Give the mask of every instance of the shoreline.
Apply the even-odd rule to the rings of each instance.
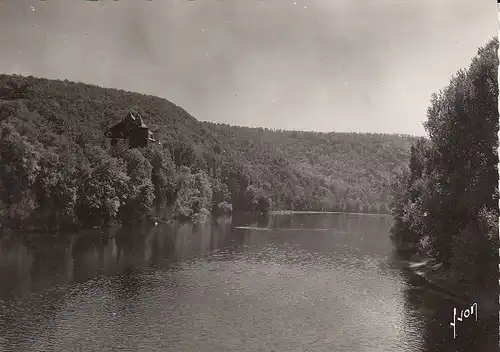
[[[423,259],[419,258],[417,262],[409,260],[408,263],[409,264],[408,269],[411,273],[411,274],[416,276],[425,283],[430,292],[441,295],[447,299],[456,303],[467,305],[467,301],[471,301],[471,297],[465,293],[460,293],[452,289],[446,288],[450,274],[439,265],[432,265],[432,261],[428,258]]]
[[[322,211],[306,211],[284,210],[277,210],[275,211],[269,211],[268,214],[278,215],[299,214],[335,214],[356,215],[362,215],[381,216],[392,216],[391,214],[379,213],[362,213],[344,212]]]
[[[35,233],[42,233],[53,232],[57,233],[62,232],[72,232],[96,229],[102,229],[112,227],[129,226],[113,222],[106,225],[97,225],[86,227],[77,226],[68,228],[62,228],[50,230],[40,228],[32,227],[18,229],[0,226],[0,238],[3,234],[20,232]],[[208,221],[215,218],[229,216],[240,213],[245,213],[248,211],[239,211],[235,210],[230,214],[212,214],[204,219],[190,220],[183,220],[171,218],[165,219],[161,219],[155,218],[146,220],[134,226],[143,226],[147,224],[154,224],[156,220],[157,225],[163,224],[167,224],[171,225],[179,223],[190,223],[195,224]],[[277,210],[273,211],[269,211],[266,215],[283,215],[306,214],[325,214],[348,215],[379,216],[388,217],[392,217],[392,214],[363,213],[336,212],[330,211],[306,211],[284,210]],[[254,214],[258,214],[258,212],[253,212]]]

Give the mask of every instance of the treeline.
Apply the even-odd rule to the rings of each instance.
[[[484,47],[480,49],[467,70],[461,70],[452,78],[448,86],[432,98],[425,127],[429,135],[428,139],[419,139],[412,147],[408,167],[401,170],[392,189],[394,200],[391,210],[395,220],[392,236],[399,248],[431,259],[434,264],[441,265],[439,271],[447,283],[467,293],[497,292],[498,284],[498,169],[498,70],[498,40],[494,39]]]
[[[387,213],[391,197],[389,191],[390,172],[408,158],[412,136],[273,131],[199,122],[181,108],[161,98],[73,82],[0,74],[0,211],[1,223],[10,227],[41,228],[95,226],[112,222],[129,223],[139,222],[149,218],[172,219],[201,219],[213,212],[288,210],[300,210]],[[158,143],[145,148],[128,150],[122,143],[112,147],[103,134],[106,129],[123,118],[130,110],[139,113],[154,133]]]
[[[368,213],[388,213],[388,206],[391,200],[389,188],[393,170],[402,165],[409,155],[409,150],[414,137],[383,134],[331,133],[289,131],[276,131],[260,128],[251,128],[209,123],[203,123],[221,140],[225,141],[225,145],[241,163],[251,169],[253,179],[257,180],[257,185],[270,195],[274,206],[279,209]]]

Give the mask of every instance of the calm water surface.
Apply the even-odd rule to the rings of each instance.
[[[245,215],[217,219],[203,225],[160,226],[141,230],[119,229],[96,230],[61,236],[39,236],[0,238],[0,351],[277,351],[400,352],[413,351],[466,351],[471,347],[462,340],[453,340],[453,333],[449,325],[455,304],[423,290],[411,289],[406,269],[395,255],[388,236],[392,218],[382,216],[326,214],[261,215],[260,217]],[[474,351],[489,351],[485,336],[477,336]]]

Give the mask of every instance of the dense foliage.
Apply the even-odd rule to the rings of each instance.
[[[429,135],[428,139],[421,138],[412,146],[409,166],[399,172],[397,180],[393,185],[392,192],[394,199],[391,210],[396,222],[391,234],[399,247],[430,258],[436,263],[441,265],[448,282],[468,292],[487,292],[497,287],[498,265],[498,151],[498,40],[494,39],[488,45],[480,49],[467,70],[461,70],[452,78],[448,86],[432,98],[425,127]]]
[[[11,75],[0,75],[0,216],[4,225],[33,228],[102,225],[110,222],[135,223],[154,216],[169,219],[200,219],[213,212],[287,210],[305,210],[386,213],[391,197],[388,192],[391,172],[408,158],[412,137],[391,135],[273,131],[199,122],[185,111],[164,99],[86,84]],[[145,148],[129,149],[122,143],[112,146],[104,136],[106,129],[123,118],[129,110],[139,113],[153,132],[158,142]]]
[[[251,177],[258,188],[270,195],[274,207],[279,209],[340,211],[374,213],[387,213],[390,199],[389,188],[392,171],[403,164],[407,160],[411,143],[415,138],[406,136],[375,134],[302,132],[298,131],[276,131],[260,128],[252,128],[205,123],[206,127],[223,141],[226,149],[231,150],[236,160],[250,171]]]

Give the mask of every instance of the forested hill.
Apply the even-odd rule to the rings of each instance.
[[[381,210],[385,213],[388,200],[388,183],[394,170],[399,168],[408,160],[410,147],[415,138],[410,136],[382,134],[340,133],[326,133],[274,130],[234,126],[204,122],[204,125],[220,138],[239,160],[253,168],[260,179],[275,186],[280,196],[281,208],[297,208],[297,198],[307,194],[306,198],[322,203],[321,199],[328,199],[329,195],[319,199],[315,198],[316,192],[334,193],[334,203],[317,204],[310,202],[314,209],[320,208],[329,209],[333,206],[334,210],[344,211],[377,212]]]
[[[264,209],[387,212],[389,199],[388,186],[392,172],[407,162],[413,137],[375,134],[298,132],[239,127],[201,122],[173,103],[157,97],[73,82],[12,75],[0,75],[0,213],[2,219],[19,224],[34,214],[53,219],[47,222],[75,221],[92,223],[116,218],[129,219],[134,211],[142,209],[139,218],[155,209],[170,209],[169,216],[190,218],[212,211],[223,203],[226,210],[230,203],[235,210]],[[131,110],[139,113],[160,143],[141,149],[111,148],[103,132],[111,125],[119,121]],[[65,209],[49,210],[54,201]],[[61,200],[61,189],[67,192]],[[84,213],[93,215],[82,219]]]

